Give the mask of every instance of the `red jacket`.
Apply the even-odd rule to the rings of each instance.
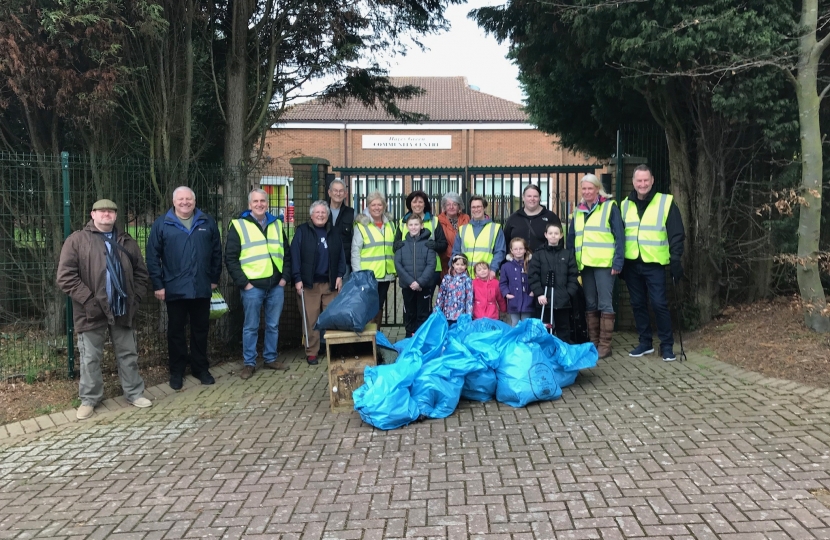
[[[473,280],[473,292],[474,298],[473,319],[487,318],[499,320],[499,312],[506,312],[506,302],[500,290],[498,279],[488,279],[486,280],[477,278]]]

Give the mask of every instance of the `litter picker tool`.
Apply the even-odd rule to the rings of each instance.
[[[545,305],[542,306],[540,318],[551,335],[553,335],[555,330],[555,324],[553,312],[553,299],[554,295],[553,280],[553,272],[549,271],[547,274],[544,292],[544,296],[548,300],[549,320],[546,324],[544,321]],[[550,290],[550,296],[547,295]]]
[[[304,300],[304,288],[300,290],[302,308],[303,322],[303,329],[305,342],[305,346],[308,347],[309,345],[309,338],[307,324],[307,319],[306,308]]]
[[[681,325],[682,327],[682,312],[678,314],[678,326],[677,330],[680,343],[680,350],[681,348],[680,357],[681,361],[688,360],[685,352],[683,343]],[[673,277],[672,277],[674,288],[675,303],[679,312],[680,305],[678,293],[678,281]]]

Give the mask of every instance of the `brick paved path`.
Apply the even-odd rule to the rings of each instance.
[[[363,424],[356,413],[330,414],[324,365],[309,369],[297,355],[288,374],[259,371],[248,382],[227,374],[213,387],[199,387],[162,399],[149,411],[131,408],[0,443],[0,538],[166,538],[377,539],[381,538],[582,539],[652,538],[671,539],[739,539],[830,538],[830,512],[810,491],[830,487],[828,392],[768,379],[693,354],[688,363],[665,364],[656,356],[633,360],[618,353],[591,372],[584,372],[559,400],[516,409],[495,403],[463,403],[451,418],[424,422],[386,433]]]

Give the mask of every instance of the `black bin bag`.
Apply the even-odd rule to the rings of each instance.
[[[359,332],[363,330],[366,324],[374,318],[379,309],[379,299],[377,282],[373,272],[369,270],[353,272],[346,278],[339,294],[320,315],[315,326],[315,330],[338,330]]]

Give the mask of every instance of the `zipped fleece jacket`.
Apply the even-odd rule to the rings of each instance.
[[[278,270],[272,263],[274,273],[269,278],[255,279],[248,279],[243,270],[239,260],[241,249],[241,242],[238,231],[234,225],[230,224],[228,230],[225,251],[225,264],[231,279],[235,285],[241,289],[245,288],[249,282],[256,288],[268,290],[278,285],[281,279],[285,278],[287,284],[291,284],[291,258],[290,247],[285,233],[286,229],[283,224],[283,271]],[[264,234],[264,230],[252,215],[250,210],[246,210],[238,217],[256,225]],[[265,217],[265,229],[278,219],[267,211]]]
[[[553,309],[562,309],[571,307],[571,298],[578,293],[578,272],[575,257],[572,251],[561,247],[548,245],[544,249],[535,251],[529,265],[528,270],[531,289],[537,299],[544,295],[548,271],[553,271],[554,283]],[[550,294],[547,295],[550,301]]]
[[[533,216],[527,215],[523,207],[512,214],[504,224],[503,229],[506,246],[509,246],[512,239],[518,237],[523,238],[527,241],[529,249],[533,252],[544,248],[547,244],[545,233],[548,224],[553,223],[557,224],[561,226],[561,220],[556,214],[542,205],[541,212]]]
[[[61,250],[56,279],[57,286],[72,299],[75,331],[81,333],[114,324],[131,328],[141,300],[145,296],[148,277],[148,272],[137,243],[129,234],[119,231],[115,239],[130,255],[117,250],[124,275],[127,295],[125,315],[118,317],[112,315],[106,290],[107,273],[106,254],[107,248],[101,234],[90,220],[83,230],[72,233],[65,242]]]
[[[210,298],[212,294],[211,284],[219,284],[222,268],[222,250],[220,234],[215,219],[195,208],[191,230],[187,229],[175,215],[175,211],[171,208],[166,214],[156,219],[152,226],[146,248],[146,262],[154,292],[165,288],[165,301],[201,298]]]
[[[407,232],[403,240],[405,245],[395,253],[394,260],[399,282],[401,288],[409,288],[416,280],[423,290],[432,285],[435,273],[436,257],[436,252],[425,245],[432,236],[429,230],[423,229],[417,239]]]

